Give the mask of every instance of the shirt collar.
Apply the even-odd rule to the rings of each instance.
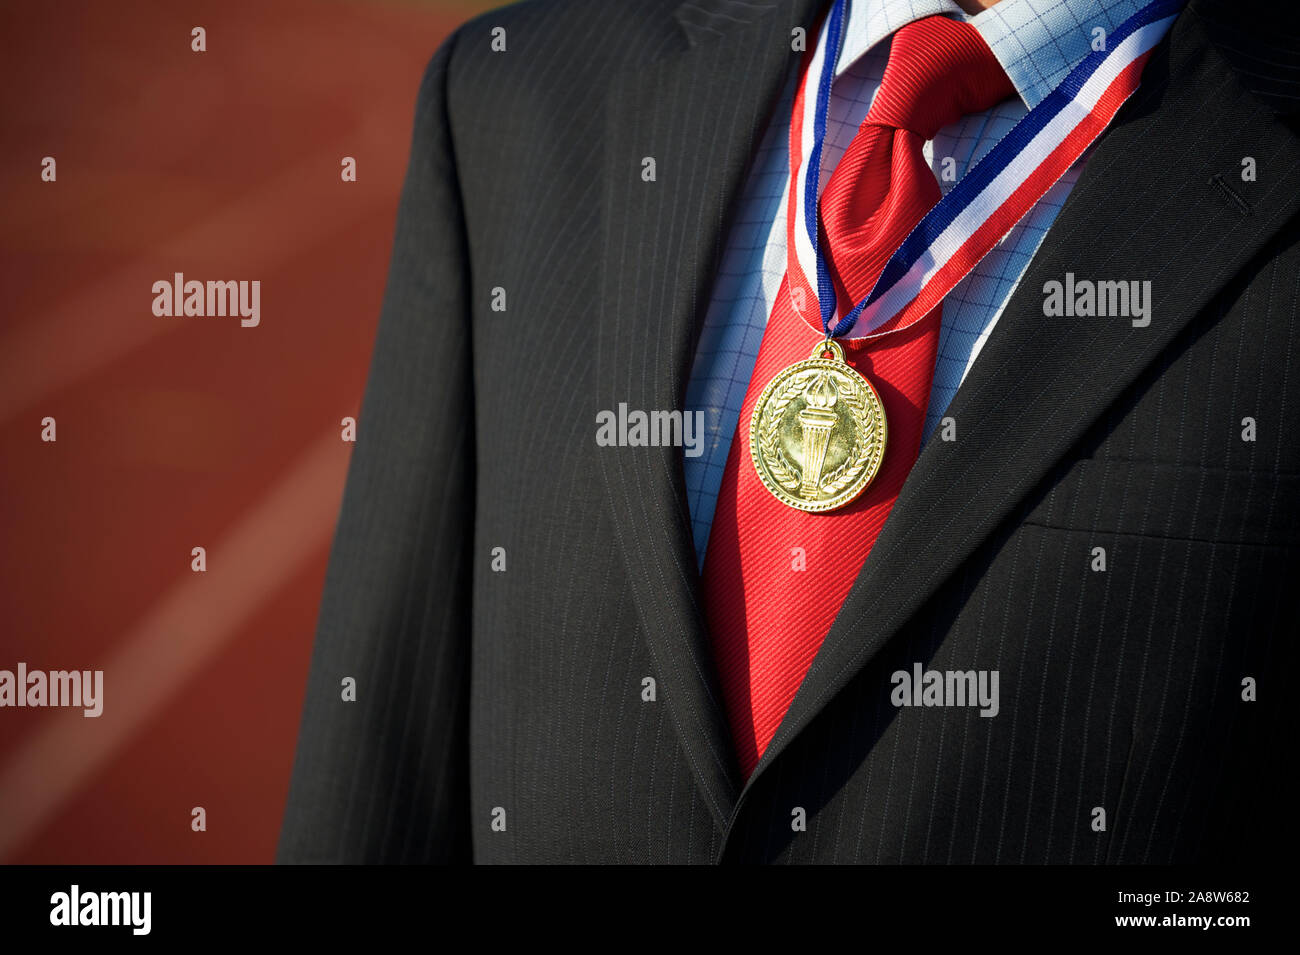
[[[1003,0],[973,16],[964,12],[954,0],[856,0],[850,4],[841,53],[836,65],[837,78],[864,54],[904,25],[927,16],[946,15],[972,24],[981,33],[1027,107],[1034,108],[1091,51],[1097,27],[1109,34],[1142,6],[1142,0]]]

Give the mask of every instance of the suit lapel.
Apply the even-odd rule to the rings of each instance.
[[[816,14],[818,0],[747,3],[736,0],[696,0],[677,9],[682,46],[655,62],[626,70],[612,86],[606,104],[604,244],[596,367],[597,409],[681,410],[692,357],[725,236],[724,224],[792,63],[791,30]],[[727,824],[740,783],[702,615],[679,447],[598,447],[597,462],[613,512],[617,546],[627,566],[635,603],[668,708],[701,791],[720,825]],[[643,179],[646,157],[654,160],[654,181]]]
[[[1230,68],[1207,40],[1206,23],[1189,10],[1181,16],[1145,68],[1142,85],[1106,133],[946,414],[956,420],[956,441],[929,440],[795,699],[748,785],[752,785],[798,734],[1022,501],[1118,396],[1300,207],[1300,140],[1240,87]],[[1153,305],[1150,326],[1138,328],[1127,318],[1045,318],[1043,283],[1064,280],[1068,271],[1081,280],[1151,280]],[[1254,156],[1260,171],[1256,182],[1241,181],[1242,158]]]

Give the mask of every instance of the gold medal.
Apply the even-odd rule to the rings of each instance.
[[[767,385],[757,401],[751,421],[751,457],[758,476],[769,491],[786,505],[809,512],[829,511],[844,506],[859,496],[876,476],[884,454],[887,432],[883,404],[871,384],[845,361],[842,347],[832,339],[818,344],[811,358],[786,367]]]

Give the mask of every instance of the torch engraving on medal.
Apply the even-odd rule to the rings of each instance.
[[[799,495],[812,501],[818,495],[830,435],[838,419],[837,413],[832,410],[838,399],[836,390],[828,375],[823,372],[816,376],[811,384],[802,392],[806,406],[797,414],[802,430],[803,460],[803,472]]]

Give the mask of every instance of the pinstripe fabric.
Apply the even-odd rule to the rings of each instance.
[[[1163,862],[1284,855],[1295,835],[1281,783],[1290,763],[1295,716],[1284,705],[1300,615],[1289,594],[1300,562],[1300,379],[1290,368],[1300,354],[1300,139],[1236,78],[1217,40],[1253,49],[1193,3],[1147,67],[1149,79],[1101,143],[952,405],[960,440],[928,443],[863,573],[753,779],[739,783],[706,650],[680,448],[596,446],[595,414],[603,408],[679,408],[730,217],[785,77],[790,29],[816,16],[813,0],[591,3],[523,3],[465,25],[435,56],[423,83],[384,308],[321,610],[279,856],[285,862]],[[1120,320],[1044,320],[1039,289],[1068,269],[1088,278],[1152,280],[1156,311],[1145,331]],[[998,668],[1002,711],[990,720],[963,708],[893,708],[888,674],[917,662],[942,669]],[[1245,676],[1259,679],[1259,702],[1241,702]],[[1257,159],[1258,180],[1240,180],[1241,156]],[[507,28],[507,53],[490,51],[493,27]],[[1091,829],[1092,807],[1107,809],[1106,832]],[[1090,570],[1096,546],[1107,548],[1107,570]],[[1256,419],[1256,441],[1241,441],[1243,417]],[[341,680],[356,678],[356,702],[341,699]],[[1261,43],[1252,72],[1277,57]],[[655,181],[642,179],[643,157],[656,158]],[[806,831],[791,829],[793,809],[806,811]]]

